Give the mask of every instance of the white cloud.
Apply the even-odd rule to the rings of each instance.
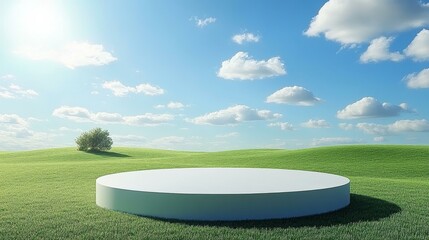
[[[193,19],[195,22],[196,26],[200,27],[201,28],[206,27],[208,25],[216,22],[216,18],[212,17],[204,18],[206,19],[201,19],[197,17],[194,17]]]
[[[133,125],[154,126],[168,122],[174,120],[174,116],[169,114],[158,114],[146,113],[142,115],[128,116],[123,116],[117,113],[113,113],[101,112],[93,113],[86,109],[81,107],[77,107],[61,106],[53,111],[52,115],[58,117],[68,119],[77,122],[83,122],[106,123],[120,123],[122,124]]]
[[[420,61],[429,60],[429,30],[425,29],[424,29],[420,31],[409,45],[404,51],[404,52],[407,56],[412,58],[416,61]]]
[[[285,87],[275,92],[269,96],[267,97],[266,102],[269,103],[279,103],[295,105],[306,106],[311,106],[321,101],[321,99],[314,96],[313,93],[306,89],[302,87],[298,86],[294,86],[290,87]]]
[[[11,99],[15,98],[14,94],[9,91],[5,88],[0,86],[0,98]]]
[[[81,107],[77,107],[61,106],[53,111],[52,115],[58,117],[67,119],[78,122],[91,122],[93,118],[93,113],[91,113],[86,109]]]
[[[27,120],[26,120],[18,115],[14,114],[0,114],[0,125],[4,126],[21,127],[26,127],[29,125]]]
[[[270,127],[280,127],[281,130],[290,130],[288,131],[294,130],[293,125],[287,122],[274,122],[276,123],[271,123],[267,125]]]
[[[106,65],[118,59],[104,49],[103,45],[97,44],[92,44],[85,42],[73,42],[68,44],[61,49],[53,50],[49,50],[31,47],[25,47],[15,52],[26,58],[33,60],[48,60],[57,62],[71,69],[75,69],[76,67],[89,66],[97,66]]]
[[[346,45],[362,43],[384,35],[387,33],[399,32],[424,26],[429,24],[429,5],[423,3],[419,0],[378,0],[374,1],[368,0],[363,1],[361,0],[330,0],[324,4],[312,21],[308,29],[305,33],[308,36],[318,36],[323,34],[326,39],[338,42]]]
[[[339,128],[340,128],[347,131],[350,130],[352,130],[354,128],[353,124],[343,123],[339,123]]]
[[[31,89],[24,89],[21,87],[15,84],[11,84],[7,87],[4,87],[0,85],[0,98],[6,98],[10,99],[19,98],[32,98],[38,96],[38,93],[35,91]]]
[[[31,149],[46,147],[51,147],[56,144],[52,141],[56,135],[47,133],[34,131],[29,128],[30,126],[29,120],[32,120],[33,118],[28,118],[28,120],[16,114],[0,114],[0,149],[3,150]]]
[[[170,102],[167,104],[167,108],[174,109],[182,109],[186,106],[185,105],[179,102]]]
[[[379,124],[369,123],[358,123],[357,125],[356,123],[356,128],[368,134],[380,135],[384,135],[388,134],[388,126]]]
[[[267,60],[255,60],[251,57],[245,52],[238,52],[230,59],[226,60],[222,62],[222,65],[217,74],[217,76],[226,79],[235,80],[233,79],[245,80],[249,80],[262,79],[264,78],[285,75],[286,71],[280,57],[273,57]]]
[[[31,89],[24,89],[21,87],[15,84],[11,84],[9,87],[10,91],[11,89],[15,94],[20,96],[25,97],[32,98],[30,97],[38,96],[38,93],[35,91]]]
[[[98,112],[96,113],[91,113],[91,119],[98,122],[115,123],[119,123],[124,121],[124,119],[120,114],[116,113]]]
[[[227,138],[238,137],[239,135],[239,133],[237,132],[231,132],[229,133],[216,135],[216,138]]]
[[[169,122],[173,120],[174,120],[174,116],[170,114],[158,114],[146,113],[142,115],[131,116],[127,116],[123,117],[124,120],[126,124],[133,125],[134,125],[155,126],[161,124]]]
[[[359,129],[368,134],[381,135],[385,135],[406,132],[429,132],[429,122],[425,119],[420,120],[399,120],[391,124],[385,125],[381,124],[367,123],[359,123],[355,126]]]
[[[330,127],[329,123],[325,120],[322,119],[316,120],[311,119],[306,122],[302,123],[301,126],[308,128],[328,128]]]
[[[160,88],[161,87],[151,85],[146,83],[137,85],[136,87],[130,87],[123,84],[119,81],[116,80],[112,81],[107,81],[102,84],[103,89],[108,89],[112,91],[113,95],[118,96],[124,96],[128,94],[129,93],[143,93],[143,94],[151,96],[160,95],[164,94],[164,89]]]
[[[104,46],[97,44],[90,44],[85,42],[77,43],[79,42],[74,42],[67,45],[62,53],[60,53],[58,60],[66,66],[72,69],[78,67],[91,65],[98,66],[105,65],[117,60],[112,54],[104,50]]]
[[[41,132],[34,131],[27,128],[12,128],[5,130],[0,130],[0,136],[2,136],[0,139],[0,150],[25,150],[32,149],[49,148],[58,146],[55,141],[56,134]]]
[[[3,80],[10,80],[15,79],[15,76],[11,74],[5,74],[7,75],[0,76],[0,79]]]
[[[345,107],[344,109],[337,111],[337,117],[340,119],[347,119],[366,118],[389,117],[393,116],[397,116],[403,112],[411,112],[407,105],[408,104],[403,103],[399,105],[393,105],[389,103],[382,103],[372,97],[365,97],[360,100]]]
[[[418,73],[412,73],[405,77],[405,81],[407,82],[407,86],[410,88],[415,88],[413,89],[420,88],[429,88],[429,68],[425,68],[427,69],[424,69]]]
[[[252,109],[247,106],[243,105],[236,105],[231,107],[214,112],[209,113],[195,118],[190,120],[189,121],[195,124],[203,124],[220,125],[224,125],[235,124],[248,121],[263,120],[275,119],[281,117],[281,114],[273,113],[268,110],[262,110]]]
[[[325,138],[313,139],[311,145],[316,146],[332,145],[345,144],[354,144],[363,142],[360,140],[356,140],[351,138],[345,137],[323,137]]]
[[[237,34],[232,37],[232,40],[238,44],[243,44],[245,42],[259,42],[260,38],[261,37],[252,33],[244,33],[242,34]]]
[[[389,50],[391,42],[395,39],[392,37],[388,38],[384,37],[380,37],[371,41],[370,45],[369,45],[367,50],[360,56],[360,61],[363,63],[375,62],[384,61],[388,60],[397,62],[403,59],[404,59],[404,57],[401,53],[397,52],[390,52]]]
[[[168,104],[164,105],[163,104],[155,105],[154,108],[159,109],[167,108],[172,109],[180,109],[180,110],[186,107],[189,107],[180,102],[169,102]]]
[[[426,119],[422,119],[420,120],[400,120],[393,123],[388,126],[390,132],[428,132],[429,130],[429,123]]]
[[[111,81],[109,82],[107,81],[103,83],[102,86],[104,89],[108,89],[112,91],[115,96],[124,96],[131,92],[136,92],[136,89],[133,87],[129,87],[124,85],[119,81]]]
[[[147,83],[143,83],[145,84],[140,84],[135,87],[137,93],[143,93],[150,96],[161,95],[165,93],[164,89],[160,88],[161,87],[151,85]]]

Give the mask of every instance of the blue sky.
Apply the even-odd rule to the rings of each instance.
[[[379,0],[375,2],[358,0],[300,1],[57,1],[50,0],[30,1],[4,0],[0,5],[0,150],[14,150],[74,146],[74,139],[82,132],[98,126],[109,131],[116,146],[132,146],[171,149],[209,151],[248,148],[285,148],[290,149],[343,144],[429,144],[429,8],[428,1]]]

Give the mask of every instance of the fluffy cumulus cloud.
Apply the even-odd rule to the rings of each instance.
[[[91,112],[85,108],[77,107],[61,106],[53,111],[52,115],[57,117],[62,118],[68,119],[77,122],[83,122],[106,123],[117,123],[131,125],[154,126],[172,121],[174,120],[174,116],[169,114],[158,114],[146,113],[141,115],[127,116],[123,116],[117,113],[97,112]]]
[[[216,18],[212,17],[210,17],[202,19],[197,17],[196,17],[191,18],[195,21],[196,26],[200,27],[201,28],[206,27],[208,25],[216,22]]]
[[[325,120],[324,119],[320,119],[316,120],[311,119],[306,122],[302,123],[301,126],[308,128],[328,128],[330,127],[329,123]]]
[[[89,66],[98,66],[105,65],[117,60],[110,52],[105,51],[103,45],[97,44],[92,44],[85,42],[73,42],[68,44],[61,49],[53,50],[49,50],[31,47],[25,47],[20,49],[16,52],[20,55],[26,58],[33,60],[48,60],[57,62],[71,69],[75,69],[76,67]]]
[[[179,102],[170,102],[167,104],[167,108],[174,109],[182,109],[186,106],[185,105]]]
[[[425,68],[427,69],[424,69],[418,73],[412,73],[405,77],[405,80],[409,88],[429,88],[429,68]]]
[[[360,100],[347,106],[343,109],[338,111],[336,116],[340,119],[346,119],[367,118],[388,117],[397,116],[403,112],[411,112],[407,105],[408,104],[403,103],[399,105],[393,105],[389,103],[381,103],[376,99],[372,97],[365,97]]]
[[[61,146],[55,142],[56,134],[49,133],[45,132],[34,131],[30,129],[26,128],[9,128],[4,130],[0,128],[0,135],[2,136],[0,139],[0,150],[24,150],[46,148],[57,147]]]
[[[288,131],[294,130],[293,125],[287,122],[274,122],[276,123],[271,123],[267,125],[270,127],[278,127],[282,130],[290,130]]]
[[[337,145],[342,144],[355,144],[360,143],[363,141],[345,137],[325,137],[323,138],[313,139],[311,145],[314,146]]]
[[[266,102],[269,103],[274,103],[287,104],[305,106],[311,106],[321,101],[321,99],[314,96],[313,93],[306,89],[302,87],[298,86],[294,86],[290,87],[285,87],[275,92],[274,93],[267,97]]]
[[[143,93],[146,95],[154,96],[156,95],[160,95],[164,94],[165,90],[157,86],[154,86],[146,83],[144,84],[140,84],[135,87],[137,93]]]
[[[30,123],[33,118],[26,119],[16,114],[0,114],[0,149],[3,150],[31,149],[56,146],[53,140],[56,134],[52,134],[41,132],[33,131],[30,127]]]
[[[420,61],[429,60],[429,30],[425,29],[424,29],[420,31],[409,45],[404,51],[405,54],[410,57],[417,61]]]
[[[390,45],[394,38],[390,37],[391,38],[381,37],[376,39],[372,40],[368,48],[360,57],[360,61],[364,63],[373,62],[385,61],[388,60],[397,62],[398,61],[402,60],[404,57],[401,53],[397,52],[390,52],[389,49]]]
[[[5,126],[21,127],[25,127],[28,126],[28,121],[18,115],[14,114],[0,114],[0,125]]]
[[[428,132],[429,130],[429,121],[425,119],[420,119],[422,120],[401,120],[397,121],[392,124],[388,125],[389,131],[392,132]]]
[[[423,3],[419,0],[379,0],[375,1],[365,0],[328,0],[322,7],[312,21],[308,29],[305,33],[308,36],[318,36],[322,34],[327,39],[347,45],[365,42],[384,35],[387,33],[399,32],[424,26],[429,24],[429,5]]]
[[[261,37],[252,33],[244,33],[242,34],[237,34],[232,37],[232,40],[238,44],[242,44],[246,42],[259,42],[260,38]]]
[[[124,96],[130,93],[143,93],[143,94],[151,96],[160,95],[164,94],[164,89],[160,88],[161,87],[151,85],[147,83],[137,85],[137,86],[133,87],[127,86],[118,81],[114,80],[116,81],[107,81],[102,84],[102,87],[105,89],[111,90],[114,96]]]
[[[222,65],[217,74],[221,78],[233,80],[251,80],[260,79],[277,76],[283,75],[287,74],[284,65],[279,57],[273,57],[267,60],[256,60],[249,56],[247,52],[238,52],[230,59],[223,61]]]
[[[162,104],[154,106],[154,108],[160,109],[164,108],[175,109],[180,109],[180,110],[186,107],[187,106],[180,102],[169,102],[168,104],[164,105]]]
[[[78,107],[61,106],[53,111],[52,115],[58,117],[67,119],[78,122],[91,122],[94,118],[92,113],[88,110],[86,108]]]
[[[383,125],[384,124],[364,123],[360,123],[356,124],[356,128],[364,132],[369,134],[380,135],[384,135],[400,133],[407,132],[429,132],[429,121],[425,119],[418,120],[399,120],[391,124]]]
[[[20,98],[32,98],[38,96],[38,93],[35,91],[31,89],[25,89],[18,85],[14,84],[10,84],[9,86],[1,86],[0,84],[0,98],[7,98],[11,99]]]
[[[195,124],[225,125],[235,124],[243,122],[260,120],[264,120],[275,119],[281,117],[281,114],[275,113],[270,112],[272,111],[267,110],[263,110],[253,109],[247,106],[243,105],[236,105],[231,107],[214,112],[209,113],[195,118],[190,120],[189,121]]]

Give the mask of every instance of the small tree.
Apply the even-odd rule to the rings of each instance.
[[[113,143],[112,139],[109,137],[109,133],[107,130],[103,130],[100,128],[95,128],[91,130],[83,133],[75,140],[78,146],[78,150],[81,151],[101,151],[110,150]]]

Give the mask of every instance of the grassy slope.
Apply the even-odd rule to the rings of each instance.
[[[114,148],[111,153],[95,154],[78,152],[71,148],[54,149],[23,152],[0,152],[0,239],[95,238],[123,238],[214,239],[226,238],[241,239],[283,239],[287,238],[328,239],[429,239],[429,203],[429,146],[347,146],[345,147],[331,147],[289,151],[285,150],[248,150],[208,153],[182,152],[128,148]],[[346,209],[333,213],[317,216],[284,220],[204,223],[167,221],[147,218],[106,210],[95,206],[95,178],[110,173],[132,170],[181,167],[220,167],[262,167],[313,170],[339,174],[349,177],[352,182],[351,205]]]

